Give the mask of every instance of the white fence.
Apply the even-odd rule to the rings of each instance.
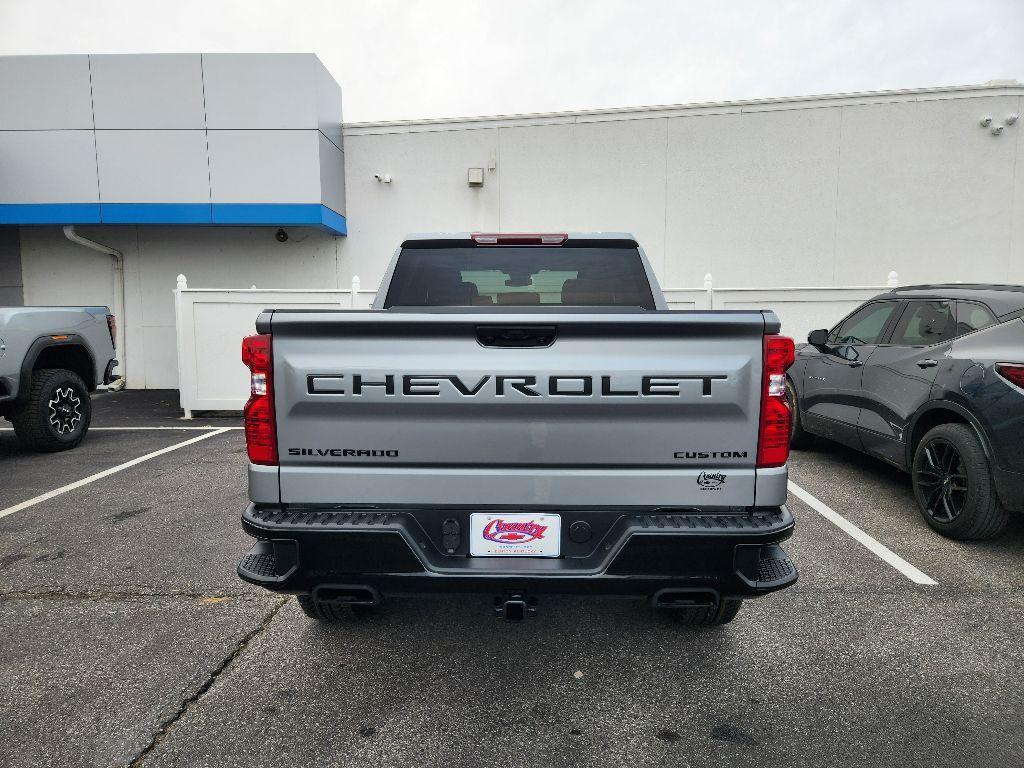
[[[370,308],[376,291],[361,289],[358,277],[353,278],[351,289],[227,289],[189,288],[185,275],[179,275],[174,293],[180,402],[187,418],[195,411],[216,410],[240,410],[247,399],[249,388],[248,373],[240,361],[240,338],[254,332],[255,319],[264,308]],[[887,289],[883,286],[754,288],[714,288],[712,275],[706,275],[703,289],[664,289],[670,309],[773,309],[780,317],[783,332],[801,342],[811,329],[829,327],[863,301]],[[898,275],[892,271],[887,278],[887,287],[898,285]]]

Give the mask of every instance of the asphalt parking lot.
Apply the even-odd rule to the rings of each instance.
[[[798,529],[787,547],[802,574],[795,588],[746,604],[734,624],[690,631],[636,603],[563,599],[543,601],[537,618],[517,625],[494,621],[486,599],[392,600],[370,619],[328,627],[309,621],[294,603],[241,583],[234,566],[251,544],[237,521],[246,499],[244,442],[236,419],[178,420],[173,393],[128,392],[96,396],[93,429],[79,450],[55,455],[23,454],[9,430],[0,431],[0,744],[0,763],[6,766],[456,766],[503,765],[598,766],[799,765],[1024,766],[1024,525],[1018,520],[994,543],[957,543],[937,537],[919,518],[905,476],[875,461],[827,443],[793,455],[790,477],[803,492],[790,498]]]

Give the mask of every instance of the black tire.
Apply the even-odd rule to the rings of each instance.
[[[88,389],[80,376],[70,370],[60,369],[43,369],[32,372],[27,399],[12,410],[10,417],[16,435],[23,445],[31,450],[42,452],[53,452],[67,450],[79,445],[87,433],[91,420],[91,402]]]
[[[672,609],[677,623],[685,626],[706,627],[727,624],[735,618],[744,602],[740,599],[727,599],[720,601],[717,605],[710,607],[696,607]]]
[[[804,430],[800,413],[798,400],[795,387],[791,381],[787,378],[786,383],[786,393],[791,412],[790,448],[799,449],[808,447],[814,442],[814,435]]]
[[[371,614],[374,606],[366,605],[348,605],[318,601],[308,594],[297,595],[299,606],[306,615],[321,622],[330,623],[351,620],[355,618],[362,618]]]
[[[938,533],[956,540],[980,540],[994,537],[1002,531],[1009,519],[1009,514],[1000,502],[994,485],[988,460],[978,437],[970,426],[958,423],[939,425],[926,433],[916,448],[912,468],[912,480],[915,497],[925,521]]]

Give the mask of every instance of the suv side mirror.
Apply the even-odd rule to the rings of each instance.
[[[829,331],[826,329],[818,329],[810,332],[808,336],[808,343],[812,346],[819,348],[827,346]]]

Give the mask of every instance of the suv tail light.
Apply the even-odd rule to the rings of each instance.
[[[795,345],[791,338],[779,335],[764,335],[763,340],[763,361],[762,390],[757,459],[757,468],[780,467],[787,462],[789,453],[791,412],[786,396],[786,381],[785,372],[795,361]]]
[[[997,372],[1005,379],[1018,387],[1024,389],[1024,364],[1019,364],[997,363],[995,367]]]
[[[478,245],[507,246],[530,246],[553,245],[561,246],[568,238],[567,233],[511,233],[507,234],[495,233],[473,233],[470,238]]]
[[[111,340],[113,346],[116,350],[116,317],[112,314],[107,314],[106,319]]]
[[[274,465],[278,463],[272,369],[272,337],[268,334],[258,334],[245,337],[242,342],[242,361],[251,371],[251,395],[244,407],[244,426],[248,458],[253,464]]]

